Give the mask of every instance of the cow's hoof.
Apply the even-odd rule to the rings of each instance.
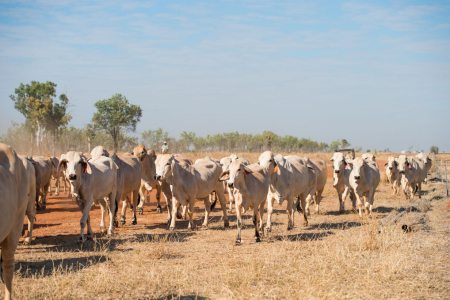
[[[303,226],[306,226],[304,227],[308,226],[308,222],[303,222]]]
[[[290,231],[294,228],[292,226],[288,226],[287,229],[287,231]]]
[[[131,223],[133,225],[137,225],[137,220],[135,219],[133,219]]]
[[[41,208],[42,210],[46,209],[46,205],[42,205]]]
[[[31,244],[31,240],[28,236],[26,239],[25,237],[24,244],[25,245],[30,245]]]
[[[48,193],[49,196],[52,196],[52,193]]]
[[[86,239],[86,241],[92,241],[93,240],[92,236],[87,236]]]
[[[178,215],[177,213],[177,217],[176,215],[177,219],[182,219],[182,215]]]
[[[271,228],[267,227],[265,229],[266,234],[267,233],[271,232]]]
[[[84,244],[83,243],[83,238],[81,237],[79,237],[76,243],[78,245]]]
[[[104,226],[100,226],[100,230],[102,234],[106,233],[106,228]]]
[[[120,225],[122,226],[126,224],[125,220],[120,220]]]
[[[236,247],[237,246],[240,246],[242,242],[241,239],[237,239],[235,242]]]
[[[257,243],[261,242],[260,238],[258,236],[255,240],[256,244]]]
[[[59,193],[55,193],[55,196],[59,196]]]
[[[156,210],[158,214],[159,213],[162,213],[162,209],[161,206],[158,206]]]
[[[229,227],[229,221],[224,221],[224,227],[227,228]]]
[[[143,215],[143,208],[138,208],[138,215]]]
[[[170,231],[174,231],[174,227],[170,227],[169,229]]]
[[[118,221],[116,220],[113,222],[114,226],[114,227],[118,227],[119,225]]]

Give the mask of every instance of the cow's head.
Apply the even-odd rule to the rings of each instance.
[[[402,174],[404,174],[409,167],[410,169],[410,163],[407,158],[406,155],[400,155],[398,159],[397,158],[399,172]]]
[[[163,155],[159,155],[156,161],[156,173],[154,178],[157,180],[162,181],[166,180],[172,176],[172,171],[175,165],[176,161],[173,155],[167,154],[161,154]]]
[[[274,158],[274,156],[273,152],[269,151],[265,151],[265,152],[261,154],[258,160],[258,164],[262,166],[267,172],[271,173],[273,172],[277,172],[278,168],[278,166]]]
[[[398,163],[394,157],[389,157],[385,164],[385,168],[391,170],[396,169],[398,167]]]
[[[60,161],[58,167],[58,171],[64,171],[67,178],[71,181],[75,181],[80,178],[82,174],[86,173],[91,174],[91,169],[87,159],[81,152],[70,151],[64,155]]]
[[[337,184],[339,179],[339,175],[343,173],[345,168],[347,168],[347,160],[341,152],[335,152],[332,158],[330,158],[330,161],[332,161],[333,172],[333,176],[334,180],[333,186],[334,188]]]
[[[232,161],[231,157],[225,157],[220,160],[220,165],[222,166],[222,170],[225,171],[229,170],[230,165]]]
[[[375,158],[374,154],[370,153],[365,153],[362,155],[362,159],[363,159],[367,161],[373,161],[375,162],[376,160],[376,156]]]
[[[132,154],[137,157],[140,161],[143,161],[147,155],[147,151],[144,145],[139,145],[135,147]]]
[[[416,155],[416,157],[423,161],[424,164],[426,164],[430,161],[432,160],[428,157],[428,155],[424,153],[418,153],[420,154]]]
[[[367,161],[359,157],[352,160],[348,160],[347,163],[353,167],[351,175],[354,179],[357,183],[360,180],[363,175],[363,166],[368,163]]]
[[[228,187],[233,188],[242,188],[246,185],[245,184],[244,180],[246,175],[253,173],[253,171],[242,163],[240,160],[236,160],[230,164],[229,169],[229,170],[223,172],[220,177],[218,181],[227,181],[227,183]]]

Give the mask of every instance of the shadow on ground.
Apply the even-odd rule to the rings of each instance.
[[[96,264],[106,262],[107,258],[103,256],[97,255],[89,256],[74,258],[51,260],[47,260],[35,262],[16,262],[15,266],[15,270],[24,278],[45,277],[49,276],[56,272],[77,272],[84,269]]]

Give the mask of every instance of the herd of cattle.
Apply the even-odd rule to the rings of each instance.
[[[208,157],[193,162],[184,156],[165,153],[158,155],[142,146],[137,146],[132,153],[118,155],[114,152],[109,152],[102,146],[95,147],[90,154],[70,151],[60,157],[27,157],[18,155],[8,145],[0,144],[0,209],[1,275],[5,283],[5,299],[10,299],[14,264],[14,253],[22,232],[24,216],[28,217],[28,235],[23,243],[31,243],[36,209],[45,209],[47,195],[51,193],[50,185],[52,177],[55,181],[55,195],[59,194],[61,181],[70,188],[71,195],[82,211],[79,242],[85,241],[84,230],[87,226],[87,240],[93,236],[89,213],[93,204],[99,204],[101,208],[100,230],[111,235],[119,223],[116,218],[119,201],[124,200],[119,224],[124,225],[126,209],[129,204],[133,212],[131,224],[137,224],[137,214],[142,214],[144,203],[149,191],[156,190],[157,212],[161,212],[160,196],[162,191],[166,201],[169,229],[174,231],[177,219],[189,218],[189,228],[194,228],[193,216],[195,200],[203,201],[205,208],[204,226],[208,226],[209,215],[218,198],[222,208],[224,226],[229,227],[228,212],[232,211],[234,202],[237,219],[237,232],[236,244],[241,244],[242,213],[252,208],[256,242],[260,242],[260,234],[271,231],[271,217],[275,199],[280,206],[285,199],[287,203],[288,231],[294,227],[294,214],[296,210],[303,214],[303,223],[307,225],[310,205],[315,201],[315,212],[319,213],[320,200],[327,180],[327,163],[320,159],[311,159],[294,155],[284,156],[267,151],[261,154],[257,163],[250,164],[249,160],[233,155],[218,160]],[[380,180],[380,172],[374,156],[368,153],[353,159],[337,151],[331,159],[333,167],[333,186],[337,191],[340,205],[338,210],[343,211],[346,197],[350,196],[354,210],[358,204],[359,216],[363,216],[363,204],[367,215],[371,216],[375,192]],[[401,185],[406,197],[413,197],[417,190],[420,198],[421,184],[426,178],[432,162],[425,153],[413,157],[389,157],[385,165],[387,178],[395,194],[399,193]],[[264,207],[267,201],[268,223],[263,227]],[[227,212],[225,192],[229,194],[230,206]],[[105,228],[105,217],[109,214],[109,227]]]

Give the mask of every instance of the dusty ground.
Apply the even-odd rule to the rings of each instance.
[[[287,219],[285,205],[278,207],[273,217],[273,230],[270,236],[264,236],[261,243],[254,243],[253,228],[249,213],[245,215],[242,246],[235,246],[236,228],[235,214],[230,215],[230,228],[223,229],[220,205],[213,211],[209,229],[200,228],[204,214],[200,201],[197,206],[195,217],[198,230],[187,231],[187,221],[178,221],[176,232],[168,232],[166,224],[166,210],[161,214],[156,213],[155,194],[151,193],[151,203],[145,203],[144,216],[138,216],[138,225],[128,225],[132,214],[127,210],[127,224],[117,229],[114,237],[102,237],[99,232],[100,209],[97,205],[90,213],[96,239],[79,246],[75,244],[78,236],[81,213],[75,203],[65,196],[51,196],[46,210],[38,212],[32,246],[19,245],[16,257],[16,272],[14,282],[14,295],[19,299],[252,299],[384,299],[448,299],[450,294],[450,218],[444,186],[434,179],[424,186],[422,207],[426,217],[426,224],[417,231],[405,234],[397,223],[378,234],[376,220],[383,218],[401,207],[407,207],[413,204],[402,195],[393,195],[388,186],[380,184],[375,197],[374,219],[361,219],[351,209],[351,204],[347,201],[345,214],[339,214],[336,193],[329,178],[321,205],[321,215],[311,215],[308,227],[301,226],[301,218],[297,213],[294,231],[286,231]],[[401,222],[412,221],[415,213],[405,215]]]

